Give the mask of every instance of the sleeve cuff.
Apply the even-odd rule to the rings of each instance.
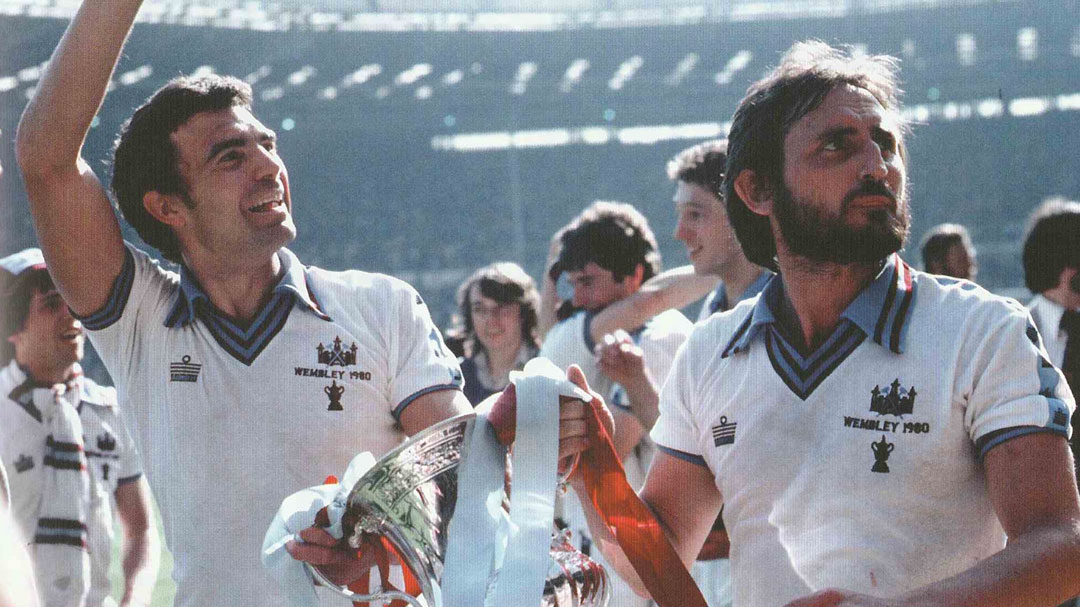
[[[117,481],[117,487],[122,486],[139,480],[144,475],[140,472],[133,475],[119,478]]]
[[[124,263],[120,273],[113,283],[108,299],[100,310],[85,316],[71,315],[82,322],[87,330],[95,331],[105,329],[118,321],[121,317],[128,301],[135,275],[135,264],[133,255],[130,249],[125,245],[125,254]]]
[[[403,400],[393,409],[392,414],[396,421],[400,423],[401,416],[406,408],[422,395],[444,390],[461,390],[460,382],[440,385],[430,386],[414,393]]]
[[[690,463],[702,466],[707,468],[708,466],[705,460],[702,456],[689,453],[657,444],[657,449],[664,453]]]
[[[976,449],[978,453],[979,461],[983,460],[988,452],[995,447],[1003,443],[1016,438],[1030,434],[1047,432],[1061,436],[1068,441],[1068,432],[1052,427],[1028,426],[1017,426],[1019,427],[1006,428],[989,433],[980,438],[976,442]]]

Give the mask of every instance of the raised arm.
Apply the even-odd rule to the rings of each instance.
[[[95,0],[83,2],[52,56],[34,95],[21,118],[16,139],[17,156],[23,175],[40,244],[50,271],[61,293],[75,312],[82,315],[93,313],[104,305],[113,282],[122,269],[124,253],[121,232],[104,187],[80,154],[87,132],[103,100],[108,83],[142,0]]]
[[[719,279],[715,276],[696,274],[691,264],[668,270],[657,275],[644,282],[639,290],[630,296],[608,306],[594,316],[590,325],[590,333],[594,343],[600,343],[603,336],[618,329],[632,330],[640,326],[656,315],[666,310],[686,306],[704,296],[717,287]]]

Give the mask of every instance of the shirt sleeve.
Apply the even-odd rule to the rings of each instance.
[[[390,383],[391,402],[396,404],[393,410],[394,417],[399,419],[404,409],[417,398],[431,392],[447,389],[462,389],[463,379],[457,359],[444,344],[441,334],[432,321],[427,307],[417,292],[410,286],[400,281],[395,281],[391,295],[392,321],[388,327],[393,333],[390,337],[391,350],[389,359],[392,372]]]
[[[1035,432],[1052,432],[1068,438],[1070,434],[1070,418],[1075,409],[1074,398],[1062,373],[1051,364],[1030,314],[1019,304],[1011,301],[1003,304],[1007,311],[1002,315],[999,308],[992,313],[983,306],[977,312],[971,327],[965,332],[973,342],[965,350],[956,387],[960,392],[956,397],[967,401],[965,421],[971,439],[976,445],[980,458],[995,446],[1016,437]]]
[[[580,312],[558,323],[549,331],[541,347],[539,356],[549,359],[558,367],[564,369],[571,364],[578,364],[583,366],[586,362],[592,360],[593,354],[586,340],[588,326],[586,313]]]
[[[121,485],[138,480],[144,474],[140,456],[125,419],[121,411],[117,408],[115,429],[117,436],[119,449],[118,474],[117,483]]]
[[[178,290],[178,275],[165,270],[147,254],[126,243],[125,261],[121,273],[114,282],[108,300],[100,310],[80,319],[88,330],[94,346],[118,388],[122,391],[139,365],[147,356],[145,349],[154,347],[147,333],[164,327],[164,318]]]
[[[678,350],[667,378],[660,392],[659,401],[659,416],[649,435],[660,450],[668,454],[699,465],[706,465],[700,448],[699,433],[694,414],[694,394],[696,390],[695,374],[692,369],[695,340],[689,340]]]

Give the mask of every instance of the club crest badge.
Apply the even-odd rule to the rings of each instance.
[[[14,467],[17,473],[22,473],[31,470],[34,466],[34,461],[32,457],[23,453],[15,460]]]
[[[887,441],[883,433],[881,440],[870,445],[875,459],[875,464],[871,467],[872,472],[881,473],[889,473],[890,470],[887,464],[887,460],[894,449],[895,445]]]
[[[345,390],[345,386],[340,386],[333,380],[331,385],[324,387],[324,393],[326,393],[329,399],[328,411],[342,411],[341,398]]]
[[[890,386],[888,392],[883,392],[880,386],[876,385],[871,392],[871,398],[870,411],[882,415],[904,416],[912,413],[915,400],[917,393],[914,387],[906,389],[901,387],[899,380],[895,379]]]
[[[318,364],[333,366],[350,366],[356,364],[358,347],[354,341],[349,349],[342,349],[342,341],[340,337],[335,337],[332,348],[328,348],[320,342],[316,348]]]
[[[107,452],[114,451],[117,445],[115,437],[110,432],[106,432],[97,437],[97,446],[100,451]]]

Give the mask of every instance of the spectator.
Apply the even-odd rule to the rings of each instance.
[[[464,393],[474,406],[492,394],[501,391],[509,382],[509,371],[522,369],[525,363],[536,355],[539,350],[537,331],[537,309],[539,305],[539,295],[534,281],[517,263],[499,262],[478,269],[457,290],[458,313],[456,318],[457,324],[448,334],[447,341],[460,341],[464,353],[459,361],[465,382]]]
[[[960,224],[944,223],[936,226],[927,232],[921,244],[921,251],[924,269],[928,273],[974,281],[978,271],[975,248],[966,228]]]

